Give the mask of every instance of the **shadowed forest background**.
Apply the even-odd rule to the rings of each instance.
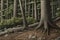
[[[60,40],[59,37],[60,39],[60,0],[0,0],[0,40]]]

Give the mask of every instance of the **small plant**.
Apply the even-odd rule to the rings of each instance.
[[[28,18],[27,19],[28,24],[32,24],[36,22],[36,20],[34,18],[30,17]]]
[[[1,29],[6,28],[15,27],[17,25],[22,25],[23,23],[23,19],[18,17],[13,17],[10,19],[2,20],[2,22],[0,22],[0,27]],[[28,24],[32,24],[36,22],[36,20],[34,18],[30,17],[28,19],[27,17],[27,22]]]

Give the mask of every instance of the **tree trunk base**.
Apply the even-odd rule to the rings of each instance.
[[[48,23],[41,22],[41,20],[38,26],[37,26],[35,30],[40,29],[41,28],[43,33],[45,34],[46,32],[48,36],[50,34],[50,30],[51,28],[59,30],[58,29],[60,30],[60,26],[59,28],[55,23],[48,21],[46,22]]]

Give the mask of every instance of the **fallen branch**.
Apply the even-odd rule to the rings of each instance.
[[[14,32],[17,32],[21,30],[22,32],[24,28],[25,27],[14,27],[16,28],[11,28],[7,29],[4,31],[0,32],[0,36],[3,35]],[[30,25],[27,26],[30,27],[34,27],[38,25],[38,22]]]
[[[60,17],[58,17],[52,21],[56,23],[56,21],[59,21],[60,19]]]
[[[27,26],[30,27],[34,27],[38,25],[40,23],[38,22],[30,25]]]

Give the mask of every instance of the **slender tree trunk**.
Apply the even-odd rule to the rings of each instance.
[[[28,19],[30,16],[30,3],[28,6]],[[28,4],[30,1],[31,0],[28,0]]]
[[[17,7],[17,0],[14,0],[14,8],[13,17],[16,17]]]
[[[52,0],[52,16],[53,18],[56,17],[56,14],[58,6],[57,0]]]
[[[7,13],[8,15],[8,0],[7,1]],[[8,17],[6,14],[6,19],[8,19]]]
[[[32,16],[34,19],[34,5],[32,3]]]
[[[23,21],[24,28],[27,28],[28,26],[26,18],[25,13],[22,6],[21,1],[22,0],[19,0],[20,7],[22,15]]]
[[[36,2],[36,0],[34,0],[34,10],[35,16],[35,20],[38,21],[38,16],[37,9],[36,5],[37,7]]]
[[[1,23],[3,19],[3,0],[1,0]]]
[[[26,3],[27,5],[26,1],[28,0],[25,0],[25,15],[27,11],[27,6]]]

